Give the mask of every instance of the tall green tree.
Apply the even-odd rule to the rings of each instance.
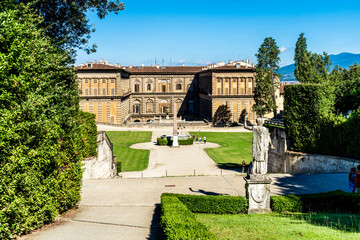
[[[304,33],[301,33],[296,43],[294,58],[294,63],[295,67],[294,74],[297,80],[301,82],[304,82],[304,78],[309,75],[309,73],[305,71],[311,68],[307,67],[304,68],[304,67],[303,63],[310,64],[310,60],[307,49],[307,44],[305,36],[304,38]]]
[[[96,51],[96,44],[89,45],[90,34],[95,31],[95,30],[86,15],[87,11],[95,11],[100,19],[102,19],[111,12],[117,13],[124,9],[124,4],[118,0],[0,0],[0,9],[3,8],[3,9],[11,7],[13,8],[17,5],[21,3],[27,4],[30,3],[31,8],[38,11],[39,15],[43,17],[43,20],[39,26],[44,29],[49,37],[59,46],[63,49],[71,49],[74,54],[76,48],[85,50],[88,53]]]
[[[331,63],[329,55],[325,51],[322,55],[320,54],[312,53],[307,50],[307,44],[305,36],[304,38],[304,33],[301,33],[297,41],[295,49],[294,61],[295,67],[294,74],[297,80],[302,83],[321,83],[329,81],[329,74]]]
[[[278,77],[278,74],[273,73],[279,69],[280,56],[279,58],[280,51],[276,43],[275,39],[269,37],[265,38],[256,55],[257,59],[257,72],[255,93],[254,97],[255,99],[255,103],[254,108],[260,116],[268,112],[272,109],[275,117],[277,113],[276,108],[276,97],[275,92],[278,87],[275,81],[274,77]],[[270,100],[268,91],[261,92],[261,88],[263,90],[268,89],[268,85],[272,86],[272,101]]]
[[[96,152],[96,125],[94,135],[82,130],[83,122],[86,122],[79,109],[79,93],[75,69],[69,66],[72,60],[68,52],[55,46],[40,26],[42,22],[41,17],[27,6],[19,4],[14,8],[0,8],[0,182],[0,239],[12,239],[16,235],[25,233],[53,220],[58,214],[76,205],[80,198],[82,176],[81,159]],[[90,122],[94,129],[94,118],[86,114]],[[91,149],[87,149],[89,141],[93,143]]]

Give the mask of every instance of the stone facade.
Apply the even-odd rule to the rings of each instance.
[[[191,120],[204,119],[211,120],[219,106],[223,104],[229,105],[232,113],[234,122],[238,122],[241,115],[246,111],[249,115],[249,120],[253,121],[257,115],[251,110],[254,103],[253,92],[255,85],[255,66],[247,61],[222,63],[206,66],[146,66],[136,67],[130,66],[122,67],[118,64],[113,65],[103,61],[99,63],[88,63],[77,68],[78,72],[78,82],[82,97],[80,104],[81,109],[95,114],[97,123],[105,123],[122,124],[128,122],[146,122],[173,114],[173,103],[176,102],[178,114],[184,119]]]

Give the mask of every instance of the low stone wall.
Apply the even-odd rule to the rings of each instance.
[[[116,157],[113,156],[113,149],[112,144],[104,131],[102,131],[97,133],[97,142],[98,146],[97,151],[97,156],[95,157],[85,159],[82,161],[84,170],[83,175],[83,179],[100,179],[113,178],[117,174],[116,163]]]
[[[289,152],[287,148],[290,142],[287,139],[285,131],[281,129],[275,129],[271,136],[273,145],[274,145],[275,149],[269,151],[268,172],[277,173],[303,174],[332,173],[340,173],[349,172],[351,167],[355,167],[360,164],[360,160],[352,159],[343,157],[323,155],[317,154],[310,154],[290,151]]]

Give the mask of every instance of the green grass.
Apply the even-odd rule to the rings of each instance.
[[[152,134],[151,132],[136,132],[114,131],[108,131],[107,134],[113,144],[113,154],[117,156],[117,161],[121,163],[121,171],[140,171],[146,169],[148,165],[150,150],[143,150],[133,149],[128,146],[133,145],[131,144],[146,142],[150,142]]]
[[[359,226],[360,220],[360,216],[356,216],[347,214],[308,214],[299,213],[295,214],[284,215],[276,214],[267,214],[259,215],[255,214],[247,215],[240,214],[236,215],[197,214],[196,215],[201,222],[208,227],[210,231],[219,239],[306,239],[360,239]]]
[[[210,148],[204,150],[214,162],[215,161],[220,168],[241,168],[243,160],[248,164],[252,159],[252,132],[195,132],[190,132],[191,135],[197,135],[203,139],[204,136],[206,136],[208,142],[218,143],[222,146],[218,148]]]

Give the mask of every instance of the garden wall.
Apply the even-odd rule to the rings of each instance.
[[[288,148],[289,143],[288,139],[284,130],[276,128],[272,133],[272,142],[275,148],[274,150],[270,149],[269,153],[268,172],[275,173],[305,174],[312,173],[340,173],[349,172],[351,167],[355,167],[360,164],[360,160],[352,159],[343,157],[323,155],[317,154],[310,154],[298,152],[288,151],[287,146]]]
[[[97,156],[93,157],[87,158],[82,161],[84,170],[83,175],[83,179],[101,179],[110,178],[114,177],[117,173],[116,166],[116,157],[113,156],[113,148],[111,142],[104,131],[102,131],[97,133],[97,142],[98,146],[97,151]]]

